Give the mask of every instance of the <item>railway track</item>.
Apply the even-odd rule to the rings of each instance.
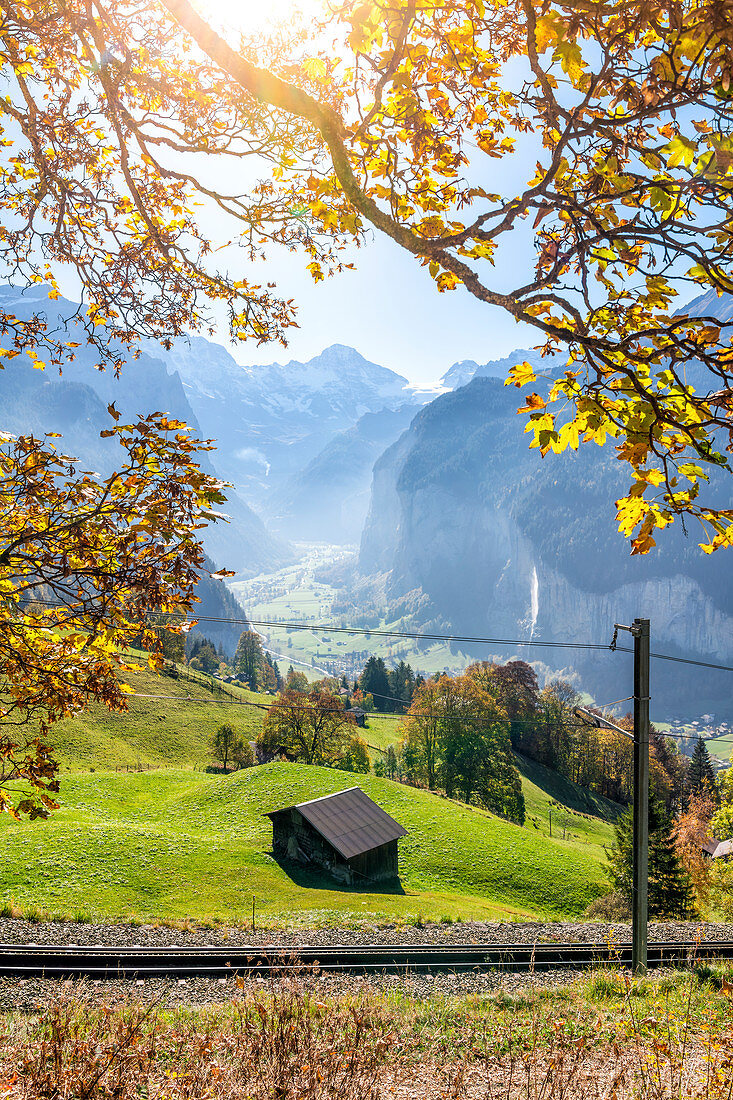
[[[596,965],[631,967],[631,946],[602,943],[578,944],[541,943],[529,945],[487,943],[455,946],[344,946],[283,948],[278,946],[266,947],[151,948],[136,946],[118,948],[78,946],[0,945],[0,977],[35,978],[185,978],[197,976],[224,978],[235,973],[264,975],[312,967],[335,973],[395,973],[517,971],[548,971],[556,969],[581,969]],[[689,941],[649,943],[648,955],[649,967],[689,966],[704,960],[733,960],[733,941],[702,943]]]

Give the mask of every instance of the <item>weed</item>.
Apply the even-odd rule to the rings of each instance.
[[[22,919],[22,911],[15,903],[12,897],[1,902],[0,903],[0,917],[18,919]]]
[[[625,988],[622,977],[618,972],[603,969],[594,972],[584,984],[585,992],[591,1001],[617,999],[624,996]]]
[[[57,1100],[62,1096],[82,1100],[137,1100],[142,1096],[165,1096],[170,1100],[200,1100],[211,1096],[253,1100],[376,1100],[377,1082],[391,1044],[384,1009],[372,1000],[325,1003],[314,996],[315,985],[301,977],[271,984],[268,990],[234,1002],[226,1018],[180,1012],[172,1021],[163,1017],[159,1002],[121,1007],[104,1004],[95,1010],[68,989],[12,1043],[6,1038],[0,1046],[0,1070],[10,1071],[15,1095],[24,1100]]]
[[[717,989],[729,990],[733,988],[733,968],[724,964],[714,965],[702,963],[698,963],[694,970],[695,975],[700,983],[707,983]]]

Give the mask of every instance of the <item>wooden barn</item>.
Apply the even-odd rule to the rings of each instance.
[[[718,841],[714,839],[705,838],[701,845],[703,854],[712,859],[723,859],[727,861],[733,857],[733,838],[722,841]]]
[[[408,834],[406,830],[383,810],[357,786],[330,795],[268,813],[273,825],[273,851],[277,856],[325,867],[338,881],[349,883],[395,878],[398,874],[398,839]]]

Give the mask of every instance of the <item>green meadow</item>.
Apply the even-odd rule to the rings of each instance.
[[[202,676],[186,679],[159,675],[142,667],[124,677],[134,693],[128,697],[128,712],[111,714],[103,705],[92,705],[81,715],[64,721],[53,727],[49,740],[64,772],[72,770],[166,767],[201,768],[212,762],[209,741],[216,728],[223,723],[230,723],[250,741],[257,736],[265,712],[261,707],[272,703],[271,697],[250,692],[233,685],[219,685]]]
[[[547,836],[546,809],[551,796],[529,777],[524,779],[529,811],[527,824],[521,828],[480,810],[384,779],[288,763],[274,763],[223,776],[178,769],[135,773],[97,772],[62,776],[61,809],[46,821],[3,825],[0,901],[59,915],[145,921],[241,922],[249,920],[254,895],[258,922],[269,925],[305,925],[370,921],[554,918],[578,916],[603,889],[603,845],[610,838],[609,822],[574,811],[566,838]],[[400,842],[400,887],[339,888],[324,874],[280,866],[270,853],[271,828],[265,812],[357,784],[406,827],[410,834]]]
[[[55,727],[50,741],[61,764],[60,809],[45,821],[1,824],[0,907],[60,916],[150,922],[240,923],[250,921],[253,897],[259,925],[275,926],[435,920],[559,918],[578,917],[605,888],[605,854],[618,808],[530,761],[518,758],[528,815],[522,828],[475,807],[381,778],[278,761],[221,777],[203,770],[212,762],[209,738],[225,720],[253,741],[272,698],[229,685],[220,686],[203,676],[176,679],[141,668],[127,676],[132,692],[127,713],[113,714],[98,706]],[[264,813],[357,784],[409,830],[400,844],[400,884],[343,888],[318,871],[280,865],[271,854],[271,826]],[[397,739],[399,723],[385,715],[370,715],[365,739],[380,750]]]

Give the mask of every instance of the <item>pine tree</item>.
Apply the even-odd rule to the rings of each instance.
[[[395,710],[402,710],[403,708],[395,704],[393,700],[401,700],[404,704],[404,709],[408,708],[412,700],[415,688],[415,679],[411,666],[400,660],[396,668],[389,672],[388,677],[390,693],[392,697],[392,704]]]
[[[394,709],[391,697],[388,673],[383,659],[371,656],[368,660],[359,680],[359,685],[364,694],[371,694],[374,699],[375,709],[385,711],[390,711]]]
[[[688,918],[695,915],[695,901],[693,887],[677,853],[672,834],[672,822],[661,800],[650,792],[649,805],[649,880],[648,901],[650,917]],[[629,810],[617,820],[613,845],[608,854],[611,883],[631,905],[633,892],[633,811]]]
[[[692,755],[688,771],[688,783],[690,794],[697,795],[706,791],[710,794],[714,794],[716,790],[715,774],[706,744],[702,737],[698,736]]]

